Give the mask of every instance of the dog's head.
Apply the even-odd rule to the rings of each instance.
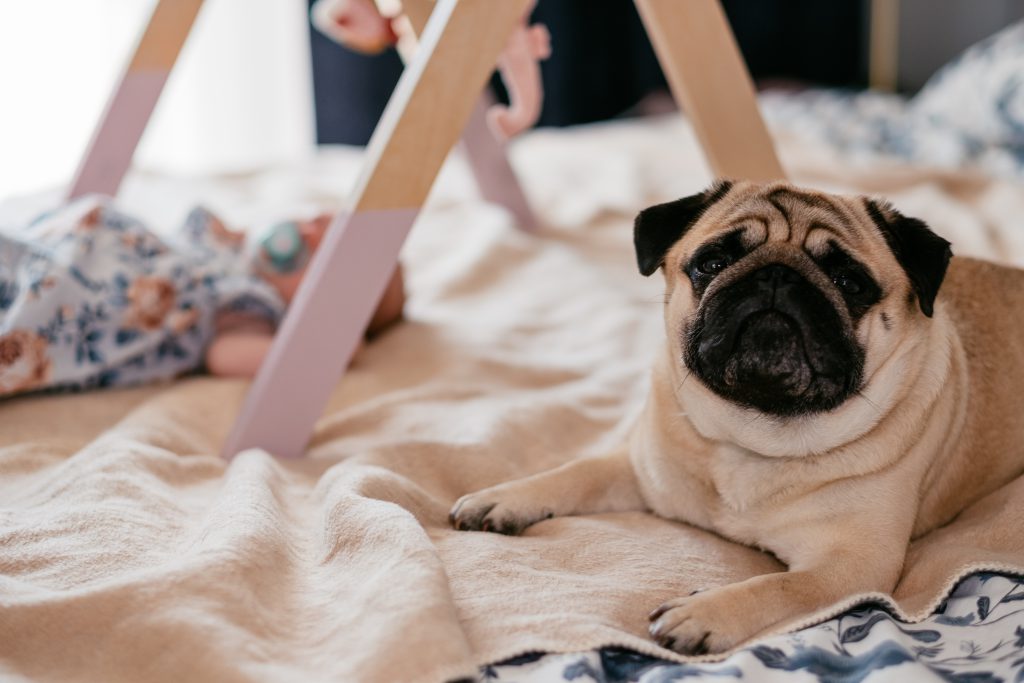
[[[661,267],[667,282],[666,325],[675,360],[717,397],[736,406],[783,420],[834,411],[863,389],[877,367],[907,338],[925,333],[951,255],[949,244],[917,219],[905,217],[884,203],[861,197],[846,197],[799,189],[785,183],[760,184],[723,181],[696,195],[646,209],[636,218],[634,238],[640,272],[648,276]]]

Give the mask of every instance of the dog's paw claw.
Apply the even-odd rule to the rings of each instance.
[[[670,605],[666,604],[662,604],[648,614],[648,620],[652,622],[656,620],[666,612],[670,609]]]
[[[496,503],[477,505],[466,504],[463,500],[459,500],[449,514],[449,521],[456,530],[463,531],[489,531],[492,523],[486,516],[495,508]]]
[[[546,508],[534,514],[521,510],[517,510],[514,502],[495,501],[493,496],[485,492],[464,496],[456,502],[448,517],[451,526],[457,530],[481,531],[509,535],[517,535],[536,522],[554,517],[554,513]]]
[[[664,647],[685,655],[702,655],[726,651],[756,632],[743,624],[723,608],[718,589],[707,591],[701,589],[693,592],[688,596],[665,602],[649,614],[650,623],[649,631],[650,637]]]

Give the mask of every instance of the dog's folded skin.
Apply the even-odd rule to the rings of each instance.
[[[909,540],[950,521],[959,511],[1024,471],[1024,391],[1024,335],[1015,314],[1024,306],[1024,272],[963,258],[950,263],[949,245],[920,222],[872,200],[805,191],[786,184],[722,183],[700,194],[647,209],[637,219],[635,237],[639,267],[646,276],[661,268],[666,280],[666,345],[655,361],[651,391],[627,450],[606,457],[573,461],[558,469],[461,497],[450,514],[455,528],[516,534],[537,521],[554,516],[644,509],[774,553],[789,570],[682,596],[653,609],[650,633],[660,644],[685,654],[724,652],[767,630],[791,623],[858,593],[891,592],[899,579]]]

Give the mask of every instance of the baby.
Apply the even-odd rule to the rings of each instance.
[[[256,245],[248,246],[244,234],[230,229],[202,207],[192,211],[174,242],[159,238],[139,221],[116,210],[107,198],[85,197],[40,218],[18,235],[0,234],[0,397],[48,388],[78,389],[133,384],[173,377],[204,367],[215,375],[253,377],[272,342],[274,332],[330,222],[329,216],[274,225]],[[367,335],[378,331],[400,317],[404,299],[401,270],[397,270],[368,328]]]

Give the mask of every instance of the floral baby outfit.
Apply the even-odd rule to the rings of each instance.
[[[255,315],[276,324],[285,309],[278,292],[251,271],[241,235],[227,230],[215,216],[200,207],[191,212],[175,243],[161,239],[137,220],[115,210],[108,198],[84,197],[39,218],[19,233],[0,233],[0,396],[47,388],[77,389],[132,384],[173,377],[199,367],[214,333],[216,316],[228,312]]]

